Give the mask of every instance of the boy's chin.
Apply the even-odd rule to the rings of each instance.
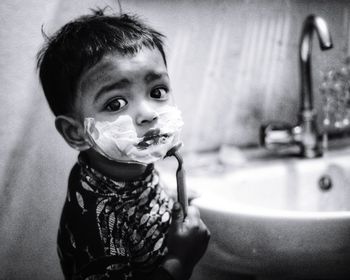
[[[137,162],[127,162],[112,160],[91,149],[82,153],[87,160],[89,166],[97,170],[103,174],[113,179],[120,180],[131,180],[136,179],[145,173],[148,164],[144,164]]]
[[[102,163],[112,165],[117,165],[140,166],[145,166],[149,165],[148,163],[144,163],[127,159],[112,159],[110,158],[106,155],[104,155],[93,149],[89,149],[89,150],[82,152],[83,153],[87,156],[91,163],[91,161],[92,161],[98,164],[98,163]]]
[[[100,167],[100,169],[104,167],[114,168],[118,168],[120,169],[125,168],[138,170],[142,170],[152,163],[144,163],[136,161],[119,159],[111,159],[94,150],[95,149],[89,149],[89,150],[82,152],[88,160],[91,166]]]

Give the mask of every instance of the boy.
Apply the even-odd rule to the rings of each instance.
[[[67,196],[61,219],[58,237],[58,251],[65,279],[189,279],[195,265],[205,252],[211,234],[200,219],[198,210],[190,206],[185,220],[180,204],[172,202],[162,189],[153,162],[164,157],[167,151],[177,144],[181,120],[178,110],[174,107],[166,65],[166,58],[163,48],[162,35],[133,17],[128,15],[106,16],[100,11],[93,15],[83,16],[67,24],[51,37],[38,55],[38,64],[40,79],[49,105],[56,117],[56,128],[70,146],[80,151],[78,162],[73,168],[70,175]]]

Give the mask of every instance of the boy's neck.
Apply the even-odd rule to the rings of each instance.
[[[136,163],[126,163],[118,162],[110,160],[103,156],[98,153],[92,149],[81,153],[86,158],[87,162],[90,166],[98,171],[104,175],[109,177],[114,180],[118,181],[127,181],[139,178],[141,176],[146,172],[147,166],[148,165],[144,165]]]

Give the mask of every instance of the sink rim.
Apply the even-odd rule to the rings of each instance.
[[[296,211],[260,207],[256,207],[243,203],[236,203],[235,201],[236,206],[224,207],[223,208],[223,204],[212,206],[212,202],[208,203],[207,198],[199,197],[192,200],[192,204],[198,207],[198,208],[218,212],[228,215],[229,214],[240,215],[253,216],[259,218],[269,218],[274,219],[278,218],[283,219],[320,219],[324,220],[331,219],[331,220],[338,219],[350,219],[350,210],[334,211],[302,211],[294,210]]]

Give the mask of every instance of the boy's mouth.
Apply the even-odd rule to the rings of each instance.
[[[160,129],[151,129],[144,135],[142,140],[137,144],[137,147],[143,149],[150,147],[148,146],[156,145],[162,143],[164,143],[166,140],[170,135],[166,133],[162,134],[160,134]]]

